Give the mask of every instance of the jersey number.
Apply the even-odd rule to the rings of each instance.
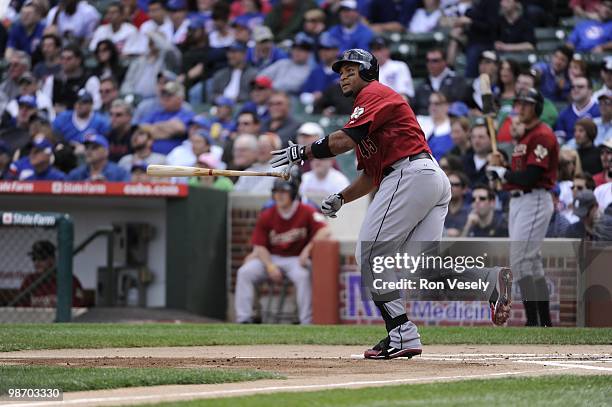
[[[359,150],[362,156],[367,159],[369,157],[377,152],[377,146],[368,136],[360,141],[358,145]]]

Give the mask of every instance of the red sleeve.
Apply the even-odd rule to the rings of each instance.
[[[370,123],[370,133],[374,131],[386,123],[393,113],[393,103],[389,100],[382,99],[381,97],[371,92],[361,91],[357,97],[354,104],[354,109],[347,123],[344,127],[347,128],[351,128],[360,126]]]
[[[270,228],[269,221],[269,213],[267,209],[266,211],[262,212],[259,217],[252,235],[251,244],[259,246],[269,247],[269,233]]]
[[[544,133],[540,133],[535,137],[534,137],[529,148],[529,152],[527,158],[526,165],[533,165],[547,169],[549,166],[550,155],[554,150],[554,144],[555,140],[554,137],[547,137]]]

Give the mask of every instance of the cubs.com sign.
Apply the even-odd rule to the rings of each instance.
[[[17,213],[7,212],[3,212],[1,217],[2,221],[1,225],[12,226],[33,226],[52,227],[56,225],[56,217],[52,215],[45,215],[33,213],[31,214]]]

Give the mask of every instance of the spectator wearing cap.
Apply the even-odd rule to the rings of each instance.
[[[153,145],[153,151],[164,154],[168,154],[172,149],[181,144],[185,137],[189,123],[195,115],[192,111],[184,108],[183,105],[185,95],[183,86],[176,82],[167,82],[162,89],[160,99],[161,105],[161,109],[155,111],[143,118],[142,122],[138,124],[150,131],[155,141]]]
[[[426,67],[428,72],[428,76],[422,84],[418,86],[415,93],[415,97],[411,104],[412,108],[417,115],[424,115],[428,114],[429,97],[432,92],[436,91],[444,93],[450,103],[457,101],[465,101],[468,97],[469,89],[464,78],[456,75],[447,65],[444,56],[444,51],[440,48],[432,48],[427,51],[426,56]]]
[[[440,7],[440,0],[423,0],[423,7],[417,9],[414,14],[408,26],[408,31],[412,33],[425,33],[432,32],[437,27],[439,22],[442,17],[442,11]]]
[[[240,0],[238,1],[234,1],[231,6],[233,16],[235,16],[234,22],[251,30],[255,29],[255,27],[262,26],[264,21],[265,15],[263,10],[264,6],[260,0]],[[265,2],[267,6],[265,13],[270,12],[270,6]]]
[[[212,48],[225,48],[231,46],[231,44],[235,42],[234,34],[229,22],[230,10],[226,2],[218,2],[213,6],[212,19],[214,29],[209,34],[209,43]]]
[[[574,129],[574,139],[579,157],[582,165],[582,169],[590,174],[596,174],[602,171],[602,167],[599,148],[595,147],[593,143],[597,134],[597,127],[591,118],[584,118],[577,120]]]
[[[578,23],[568,37],[568,45],[579,52],[587,52],[598,53],[609,52],[612,48],[612,0],[602,0],[597,11],[598,19],[582,21]]]
[[[597,135],[593,145],[599,146],[612,139],[612,90],[608,91],[600,94],[598,98],[598,102],[601,116],[593,119],[597,127]]]
[[[163,107],[161,101],[161,94],[165,85],[169,82],[177,81],[177,75],[173,72],[169,70],[162,70],[157,74],[156,89],[156,97],[142,100],[138,105],[133,116],[133,123],[136,124],[143,122],[144,118],[156,111],[163,110]],[[182,108],[186,110],[192,110],[191,106],[186,102],[184,100]]]
[[[102,135],[95,133],[87,133],[80,140],[85,147],[85,163],[71,171],[67,176],[67,180],[72,181],[94,181],[117,182],[130,182],[130,173],[112,162],[108,160],[109,148],[108,140]]]
[[[250,98],[242,107],[241,112],[250,111],[256,113],[261,122],[269,120],[268,102],[274,91],[271,79],[267,77],[259,75],[251,83]]]
[[[206,177],[190,177],[188,180],[188,184],[194,186],[201,186],[229,192],[233,190],[234,184],[230,179],[224,176],[208,176]],[[224,168],[222,163],[213,153],[203,153],[198,158],[196,165],[199,168],[216,169]]]
[[[540,80],[540,84],[539,88],[543,96],[557,102],[566,101],[569,94],[571,84],[568,70],[570,61],[573,59],[573,50],[563,44],[555,50],[551,58],[549,63],[545,62],[539,62],[532,67],[539,72]]]
[[[586,117],[592,117],[590,118],[600,117],[600,113],[598,103],[592,99],[593,92],[591,78],[579,77],[572,81],[570,96],[572,103],[560,112],[558,119],[553,128],[560,144],[570,143],[569,146],[576,147],[573,140],[574,128],[575,124],[578,119]]]
[[[122,99],[117,99],[112,102],[110,109],[110,129],[107,136],[109,143],[109,159],[114,162],[118,162],[121,158],[130,152],[130,140],[135,128],[132,124],[132,106]]]
[[[162,34],[166,41],[171,43],[173,38],[174,28],[171,20],[168,14],[165,1],[163,0],[149,0],[147,9],[149,20],[143,23],[140,28],[140,33],[144,35],[154,31]]]
[[[57,115],[52,126],[53,132],[59,140],[63,140],[73,143],[78,143],[81,137],[85,134],[92,131],[103,135],[109,134],[110,126],[109,118],[93,110],[93,98],[91,94],[84,89],[78,92],[78,97],[73,110],[66,110]]]
[[[124,5],[118,1],[110,4],[106,10],[105,19],[108,24],[103,24],[97,27],[89,44],[89,50],[93,53],[100,41],[107,39],[113,42],[117,48],[117,50],[121,53],[125,44],[132,36],[137,35],[138,31],[135,26],[130,23],[125,21],[124,16]]]
[[[30,68],[31,64],[29,55],[26,52],[17,50],[12,52],[10,58],[8,58],[8,70],[6,78],[3,82],[0,83],[0,95],[4,95],[8,101],[15,98],[19,95],[19,80]]]
[[[52,143],[42,136],[39,136],[33,141],[28,158],[29,164],[29,168],[22,170],[18,177],[19,180],[32,181],[38,181],[65,180],[66,176],[63,172],[52,166],[54,159]]]
[[[319,37],[318,56],[319,62],[312,70],[302,86],[300,98],[301,102],[306,105],[311,105],[317,103],[326,89],[331,86],[338,86],[339,76],[331,67],[338,56],[339,48],[339,42],[333,37],[329,33],[325,32]]]
[[[26,95],[31,95],[35,96],[37,104],[37,109],[40,111],[44,111],[50,121],[55,118],[55,111],[53,108],[51,100],[39,89],[37,80],[30,72],[26,72],[19,79],[19,96]],[[17,97],[8,103],[4,111],[14,118],[18,115],[18,108]]]
[[[55,26],[59,35],[64,38],[76,43],[81,44],[91,38],[100,21],[100,15],[94,6],[83,0],[61,0],[60,4],[50,9],[46,19],[46,27]]]
[[[251,83],[257,74],[257,70],[247,65],[246,60],[246,54],[247,48],[245,44],[234,42],[227,50],[226,54],[228,63],[228,66],[216,72],[207,84],[209,91],[207,100],[210,102],[214,101],[220,95],[240,103],[244,102],[248,100]]]
[[[143,163],[136,163],[131,166],[130,170],[131,178],[131,182],[136,183],[146,183],[151,182],[151,177],[147,173],[147,164]]]
[[[275,91],[270,98],[268,102],[269,111],[270,115],[270,119],[263,124],[262,131],[267,132],[273,132],[279,135],[283,144],[283,148],[287,146],[290,140],[295,142],[296,133],[301,124],[291,116],[291,102],[288,94],[282,91]]]
[[[608,94],[612,93],[612,56],[607,56],[601,64],[600,75],[603,85],[599,90],[594,93],[593,98],[597,100],[599,99],[601,95]]]
[[[8,40],[4,58],[9,59],[12,53],[17,50],[25,52],[29,55],[32,55],[38,46],[43,34],[45,26],[41,19],[40,9],[32,2],[26,2],[21,8],[18,20],[12,23],[8,34]]]
[[[230,26],[233,31],[234,36],[234,40],[239,42],[246,43],[251,42],[251,30],[247,24],[246,20],[239,19],[235,19],[231,21]]]
[[[588,240],[597,240],[596,225],[598,218],[598,212],[599,208],[594,192],[586,190],[577,194],[573,202],[573,214],[580,219],[579,221],[574,223],[569,226],[566,232],[568,237],[573,238],[578,238]]]
[[[98,78],[86,70],[84,66],[84,59],[83,54],[80,48],[74,45],[68,45],[63,48],[61,52],[61,69],[59,73],[46,79],[42,91],[52,100],[57,113],[67,109],[73,109],[78,96],[78,92],[84,87],[92,97],[94,109],[98,109],[101,105],[99,90],[100,83]]]
[[[173,32],[172,35],[172,43],[178,46],[184,42],[186,38],[190,21],[187,17],[188,15],[188,10],[187,0],[167,0],[167,8],[169,12],[169,16],[172,23]]]
[[[266,16],[264,20],[264,25],[268,26],[275,35],[276,42],[291,39],[301,30],[303,23],[303,17],[306,12],[317,7],[316,1],[308,0],[284,0],[276,3],[271,10]]]
[[[253,164],[246,168],[247,171],[266,172],[274,170],[269,163],[272,156],[271,151],[281,149],[281,139],[274,133],[263,133],[256,139],[256,160]],[[233,190],[239,192],[243,192],[260,195],[266,195],[271,192],[274,181],[274,177],[247,177],[243,176],[238,178]],[[249,138],[249,147],[252,147],[252,139]]]
[[[29,126],[32,120],[37,115],[37,104],[35,96],[31,95],[22,95],[17,98],[18,112],[16,117],[13,122],[3,126],[0,130],[0,142],[3,141],[12,154],[16,151],[21,149],[27,145],[30,140]]]
[[[472,186],[479,183],[488,184],[488,179],[485,170],[488,156],[491,152],[491,142],[486,123],[483,117],[477,117],[471,127],[470,134],[470,142],[473,149],[463,156],[464,171]]]
[[[49,33],[42,36],[40,43],[40,49],[42,56],[42,60],[35,64],[32,70],[32,72],[37,79],[43,82],[50,76],[58,74],[61,70],[60,57],[62,46],[61,40],[57,35]]]
[[[156,164],[166,164],[166,156],[152,151],[153,138],[150,132],[143,128],[137,127],[131,136],[130,141],[130,149],[133,153],[124,155],[117,164],[126,171],[130,171],[134,164],[143,164],[147,165]]]
[[[389,48],[386,39],[380,36],[376,36],[371,42],[370,47],[372,54],[376,57],[379,64],[379,82],[391,88],[407,99],[415,96],[414,86],[412,76],[409,67],[405,62],[401,61],[392,60]]]
[[[339,12],[340,24],[334,26],[329,29],[329,33],[340,42],[340,51],[342,52],[348,49],[359,48],[369,50],[369,45],[374,35],[372,31],[362,22],[362,18],[357,8],[357,0],[342,0],[340,3]]]
[[[207,130],[201,129],[191,133],[188,138],[180,145],[174,148],[166,157],[166,162],[168,165],[187,166],[193,166],[196,164],[198,156],[204,153],[210,153],[213,141]],[[177,179],[177,182],[187,182],[187,179]]]
[[[482,95],[481,90],[480,75],[487,74],[490,80],[491,90],[494,96],[498,96],[500,89],[497,83],[498,78],[499,64],[498,58],[496,52],[491,50],[486,50],[481,53],[478,66],[479,76],[473,79],[472,84],[472,99],[470,104],[469,102],[470,107],[482,110]]]
[[[157,77],[158,74],[164,70],[177,71],[180,65],[181,57],[180,53],[176,47],[161,34],[156,31],[151,31],[146,34],[147,40],[147,51],[130,62],[128,68],[126,75],[121,87],[121,94],[134,94],[139,96],[144,99],[156,96],[156,88],[155,83],[151,79]]]
[[[0,180],[4,180],[8,178],[9,170],[9,166],[11,162],[11,157],[9,148],[6,143],[2,140],[0,140]]]
[[[593,178],[597,187],[604,184],[612,182],[612,139],[607,139],[600,147],[600,157],[603,169],[600,173],[594,175]]]
[[[433,155],[438,160],[448,152],[453,146],[453,142],[451,136],[451,123],[448,114],[449,105],[445,95],[440,92],[433,92],[430,96],[428,112],[429,116],[417,116],[417,118],[426,138]]]
[[[253,40],[255,41],[255,45],[249,48],[246,55],[247,62],[251,65],[259,70],[261,70],[269,66],[279,60],[288,58],[288,54],[274,45],[274,35],[268,26],[258,26],[253,29]]]
[[[274,89],[281,90],[294,95],[298,95],[310,73],[312,69],[310,63],[311,53],[314,47],[314,41],[304,33],[298,33],[296,36],[292,45],[289,59],[281,59],[261,71],[261,75],[271,78]]]
[[[223,96],[219,96],[214,100],[215,112],[211,125],[210,134],[213,139],[223,142],[229,137],[230,132],[235,129],[235,124],[233,120],[233,110],[235,103],[230,99]]]
[[[452,116],[450,111],[454,108],[454,104],[449,109],[449,116],[451,116],[451,130],[450,136],[452,141],[453,147],[446,154],[461,157],[467,154],[471,148],[470,140],[469,138],[470,122],[467,116],[467,106],[464,105],[466,113],[465,116],[460,114],[458,116],[455,111]],[[459,103],[461,102],[454,102]]]
[[[497,52],[511,52],[530,51],[535,50],[535,44],[536,42],[534,30],[534,24],[523,14],[523,6],[519,0],[504,0],[500,2],[500,12],[499,21],[497,25],[498,30],[494,47]]]

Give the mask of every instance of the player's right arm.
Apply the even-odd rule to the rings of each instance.
[[[348,135],[345,131],[341,130],[337,130],[329,135],[327,143],[328,143],[329,149],[334,156],[344,153],[351,150],[355,148],[356,144]],[[305,147],[305,154],[308,160],[315,158],[312,152],[313,143]]]

